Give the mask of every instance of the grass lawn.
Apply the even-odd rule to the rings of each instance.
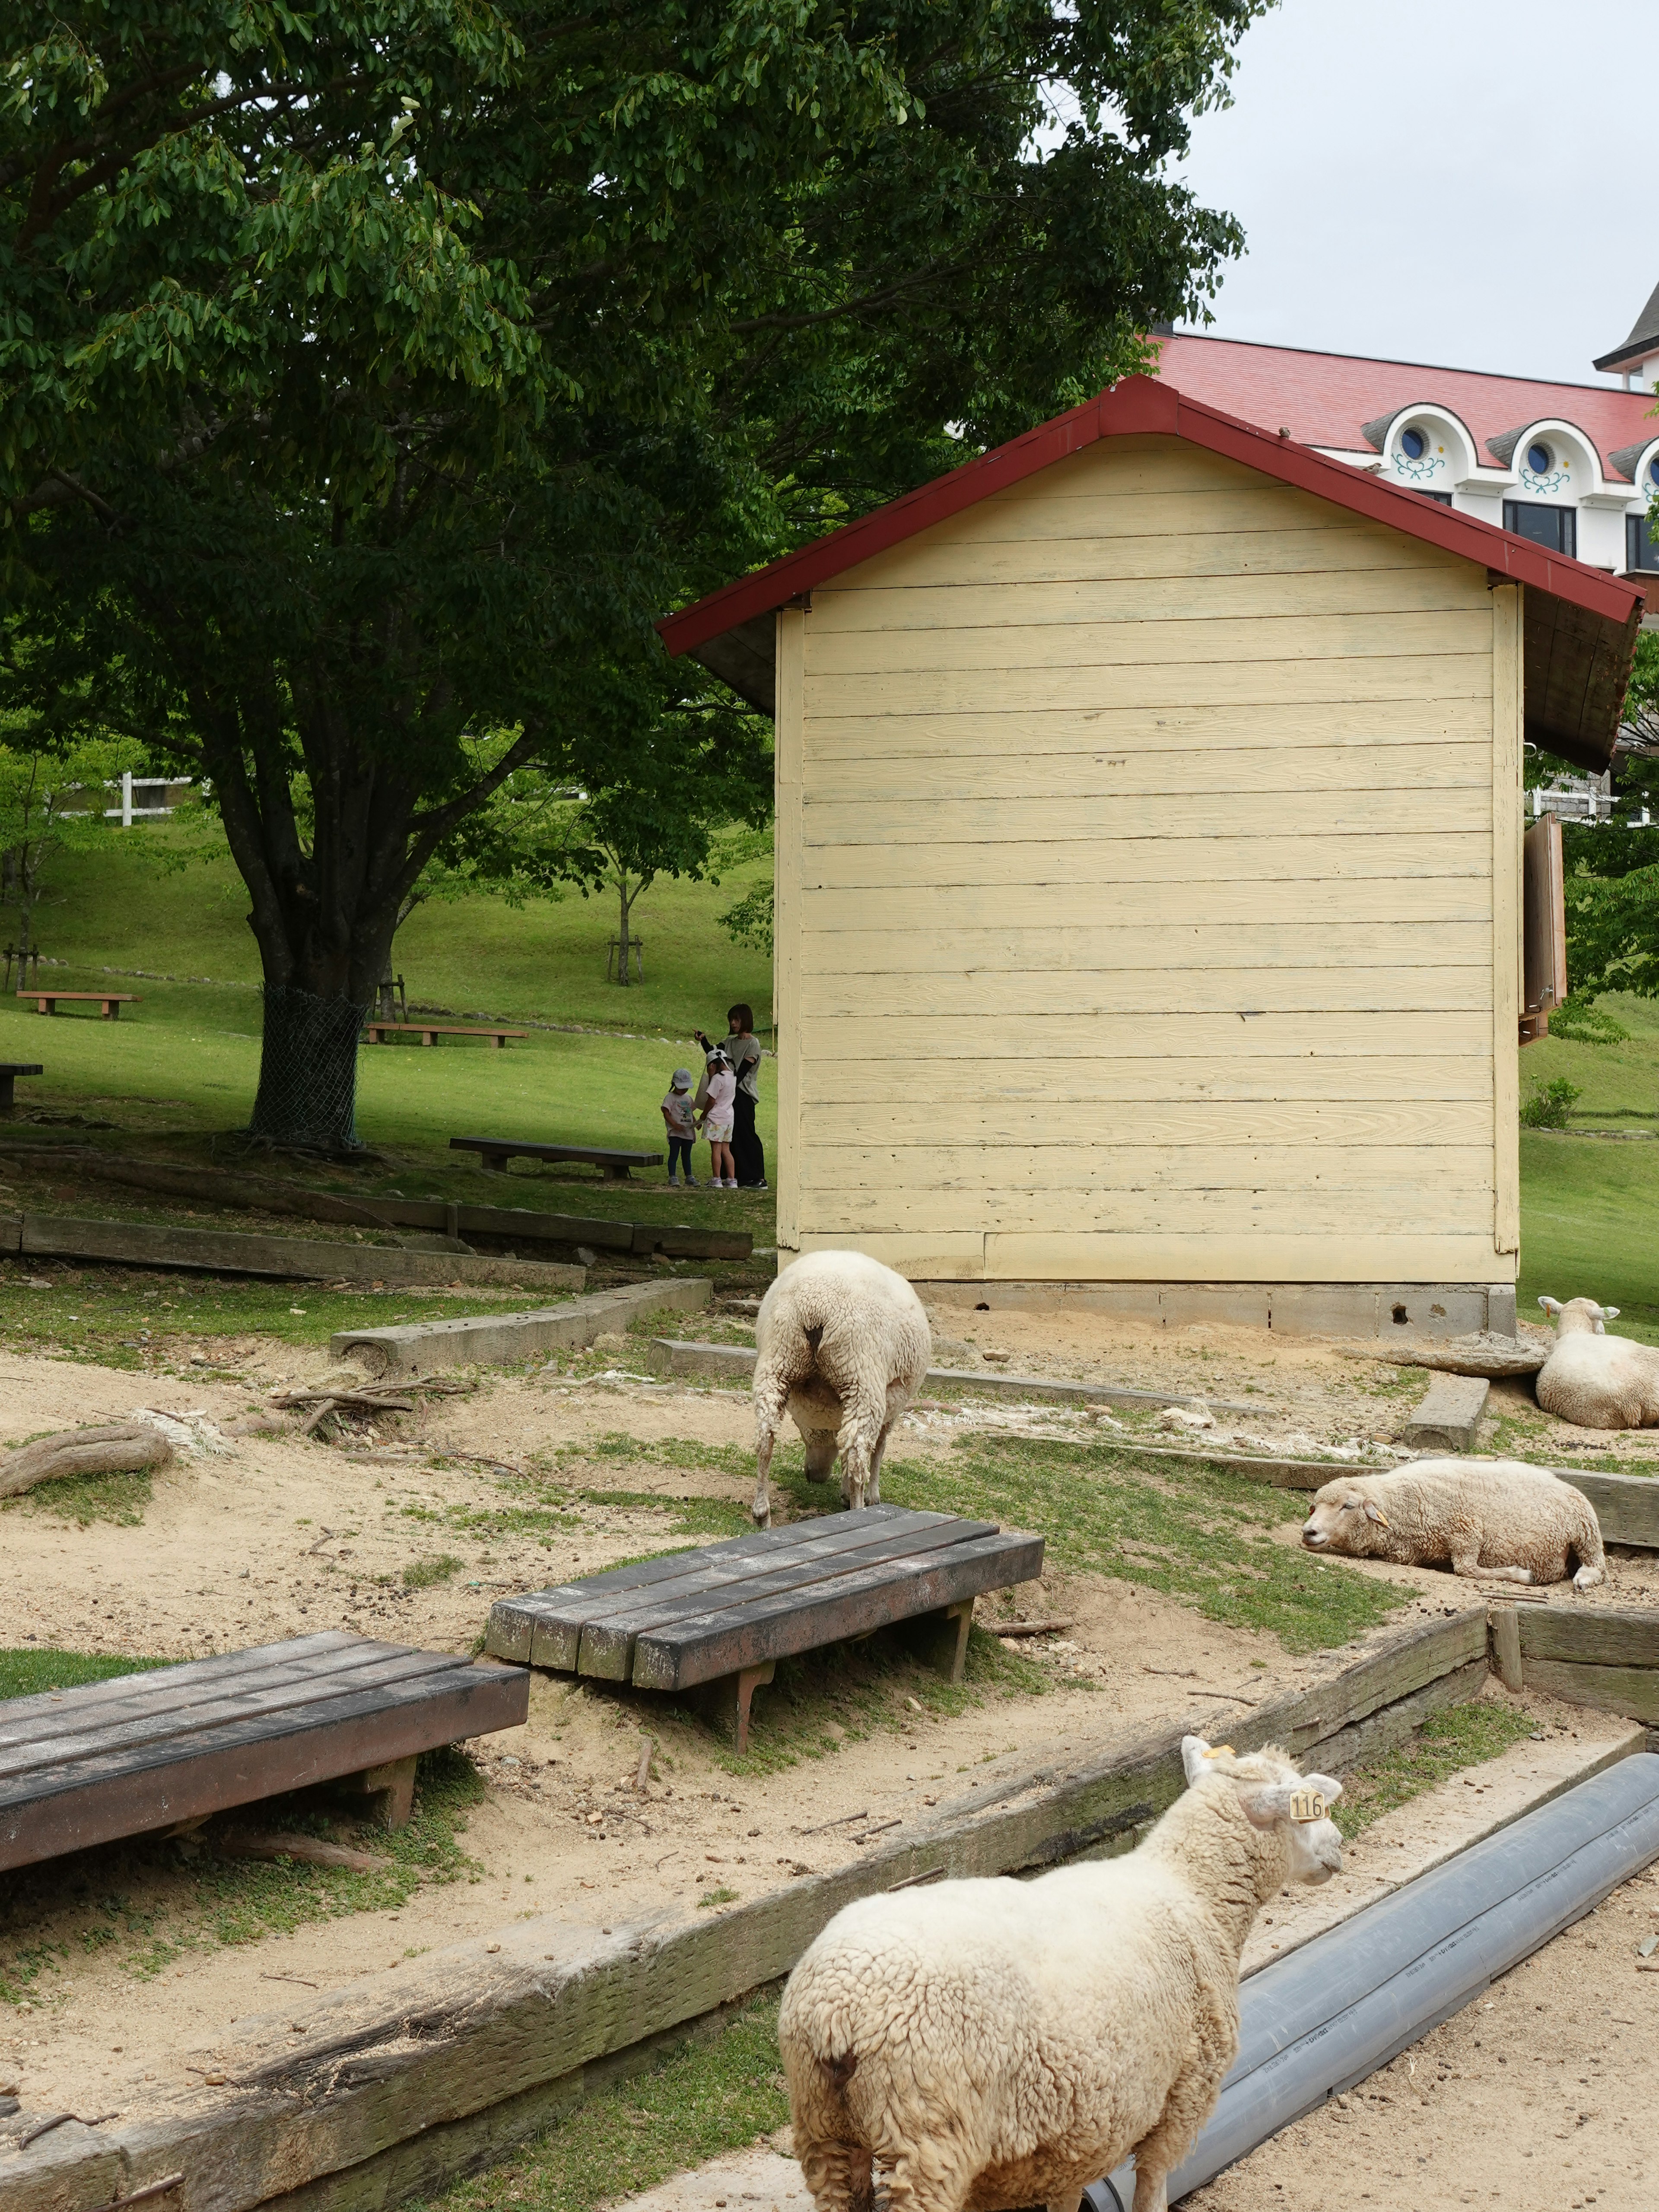
[[[1565,1078],[1581,1089],[1567,1133],[1522,1129],[1521,1141],[1522,1221],[1522,1266],[1518,1295],[1522,1313],[1537,1319],[1536,1297],[1588,1295],[1620,1308],[1620,1332],[1659,1343],[1659,1241],[1652,1233],[1659,1217],[1659,1137],[1617,1142],[1582,1133],[1593,1129],[1659,1131],[1659,1002],[1618,995],[1600,1001],[1632,1034],[1626,1042],[1596,1046],[1552,1036],[1523,1050],[1521,1064],[1522,1100],[1553,1080]]]
[[[493,1017],[658,1031],[684,1042],[693,1024],[720,1035],[729,1004],[747,1000],[762,1025],[770,1022],[771,967],[766,954],[732,943],[717,917],[770,872],[769,860],[734,870],[717,884],[662,878],[639,900],[629,928],[643,936],[644,982],[624,988],[606,980],[607,943],[618,929],[610,894],[532,901],[518,909],[488,896],[429,904],[417,910],[398,934],[392,965],[404,976],[410,1002]],[[170,871],[158,864],[183,849],[186,833],[165,822],[112,836],[107,852],[63,857],[52,866],[50,894],[37,915],[37,939],[47,956],[94,969],[107,966],[255,988],[261,974],[254,940],[246,921],[249,897],[228,855]],[[241,1024],[258,1031],[257,1013]]]

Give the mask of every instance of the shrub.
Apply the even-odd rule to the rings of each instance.
[[[1582,1094],[1581,1088],[1559,1077],[1538,1090],[1522,1106],[1519,1114],[1522,1126],[1533,1128],[1566,1129],[1572,1108]]]

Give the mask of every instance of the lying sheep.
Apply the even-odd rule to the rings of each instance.
[[[1483,1575],[1526,1584],[1559,1582],[1567,1577],[1570,1554],[1578,1560],[1574,1585],[1585,1590],[1605,1581],[1604,1550],[1595,1512],[1583,1494],[1548,1471],[1515,1460],[1474,1463],[1452,1456],[1415,1461],[1386,1474],[1344,1475],[1316,1491],[1301,1538],[1309,1550],[1384,1559],[1399,1564],[1449,1568],[1457,1576]]]
[[[1605,1332],[1604,1322],[1617,1317],[1620,1310],[1581,1297],[1565,1304],[1544,1296],[1538,1303],[1556,1322],[1556,1342],[1536,1380],[1537,1402],[1548,1412],[1583,1427],[1609,1430],[1659,1425],[1659,1350]]]
[[[857,1251],[831,1251],[803,1255],[780,1274],[762,1302],[756,1324],[757,1358],[753,1387],[757,1440],[757,1480],[751,1510],[757,1527],[769,1526],[769,1468],[786,1411],[805,1439],[808,1479],[828,1480],[838,1450],[842,1460],[842,1501],[856,1508],[879,1501],[879,1469],[891,1426],[913,1398],[932,1360],[931,1334],[926,1311],[906,1279]]]
[[[1286,1881],[1321,1883],[1341,1869],[1340,1836],[1325,1813],[1341,1784],[1320,1774],[1304,1778],[1277,1748],[1241,1757],[1190,1735],[1182,1744],[1188,1788],[1132,1854],[1073,1865],[1032,1880],[965,1880],[860,1899],[836,1916],[794,1967],[778,2021],[798,2157],[818,2212],[871,2212],[878,2176],[887,2212],[972,2212],[1046,2202],[1051,2212],[1075,2212],[1084,2187],[1135,2154],[1134,2212],[1164,2212],[1167,2175],[1191,2148],[1237,2052],[1240,1956],[1259,1907]]]

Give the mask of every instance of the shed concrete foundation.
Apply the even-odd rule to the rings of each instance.
[[[1291,1334],[1358,1337],[1415,1334],[1428,1337],[1449,1337],[1483,1330],[1514,1339],[1516,1322],[1514,1284],[1261,1284],[1124,1282],[978,1282],[916,1280],[915,1286],[927,1303],[975,1310],[1024,1309],[1100,1312],[1175,1327],[1211,1323],[1250,1326]]]

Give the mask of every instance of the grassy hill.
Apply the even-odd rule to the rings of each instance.
[[[618,927],[611,895],[532,901],[518,909],[488,896],[428,904],[417,910],[398,933],[392,957],[413,1004],[514,1019],[686,1034],[692,1024],[723,1033],[726,1006],[746,999],[762,1024],[770,1020],[770,959],[733,944],[719,924],[718,915],[770,871],[768,861],[732,872],[718,885],[661,879],[636,904],[633,926],[644,938],[644,982],[624,988],[606,980],[607,942]],[[52,870],[51,894],[39,912],[36,935],[46,956],[78,964],[138,969],[252,989],[260,980],[257,948],[246,924],[247,895],[228,856],[169,868],[183,843],[173,824],[159,823],[112,836],[107,852],[65,857]]]

